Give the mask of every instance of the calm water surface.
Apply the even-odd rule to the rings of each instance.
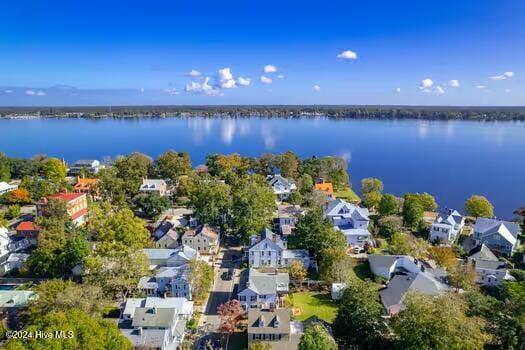
[[[362,177],[379,177],[385,184],[385,191],[401,195],[405,192],[428,192],[434,195],[441,206],[462,208],[464,200],[473,193],[487,196],[495,206],[496,212],[500,217],[511,218],[513,209],[525,204],[525,164],[524,160],[525,140],[525,123],[512,122],[404,121],[353,120],[303,119],[235,119],[203,118],[173,119],[116,120],[112,119],[93,120],[75,119],[0,120],[0,151],[12,156],[27,157],[37,154],[62,157],[71,162],[77,159],[112,157],[139,151],[154,157],[169,149],[190,152],[194,165],[203,163],[207,154],[236,152],[248,156],[257,156],[267,152],[276,153],[292,150],[302,157],[330,155],[341,156],[348,161],[351,180],[356,189]]]

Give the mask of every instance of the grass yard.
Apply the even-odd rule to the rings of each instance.
[[[302,321],[312,316],[316,316],[327,322],[332,323],[336,316],[337,306],[331,299],[330,295],[328,293],[308,292],[300,292],[291,294],[287,299],[288,303],[299,309],[299,313],[295,315],[295,319]]]
[[[345,188],[337,190],[334,190],[334,195],[336,198],[340,198],[352,203],[358,203],[361,201],[358,195],[349,187],[345,187]]]

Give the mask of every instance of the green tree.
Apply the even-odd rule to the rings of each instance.
[[[419,198],[419,201],[424,211],[434,211],[436,210],[438,206],[433,196],[425,192],[426,193],[418,194]]]
[[[348,282],[351,270],[351,258],[346,254],[346,249],[338,247],[339,248],[326,248],[321,251],[320,268],[320,275],[322,280],[329,285],[333,283]]]
[[[32,201],[37,201],[41,199],[49,196],[57,192],[59,188],[56,184],[44,179],[40,179],[39,177],[24,177],[21,182],[19,187],[27,190],[30,194]]]
[[[250,235],[256,234],[268,224],[273,216],[276,207],[275,200],[275,195],[263,176],[257,175],[251,175],[240,178],[232,188],[232,211],[233,228],[240,233],[241,233],[246,240]]]
[[[129,249],[126,251],[120,251],[100,252],[96,251],[91,255],[84,259],[84,268],[85,272],[84,281],[89,284],[99,286],[103,290],[105,294],[117,299],[121,300],[136,288],[138,280],[143,276],[147,276],[149,269],[149,261],[146,255],[140,250]]]
[[[365,178],[361,180],[361,188],[362,194],[370,193],[371,192],[375,192],[382,193],[384,186],[382,181],[376,178]]]
[[[119,178],[119,174],[117,168],[112,167],[108,167],[100,170],[97,175],[99,179],[97,186],[98,193],[102,200],[109,202],[116,206],[122,207],[126,207],[127,198],[126,191],[126,186],[125,181],[121,178]]]
[[[384,194],[381,198],[381,199],[378,206],[378,211],[381,216],[385,216],[394,215],[398,214],[399,210],[399,201],[397,197],[392,194]]]
[[[125,157],[120,157],[116,159],[114,166],[118,172],[118,177],[123,180],[123,186],[128,196],[132,196],[138,193],[143,179],[148,177],[152,163],[152,159],[146,155],[136,152],[137,153],[132,153]]]
[[[5,214],[2,212],[0,212],[0,227],[7,227],[9,221],[5,218]]]
[[[272,349],[272,345],[270,343],[266,342],[256,341],[258,342],[254,342],[250,343],[248,349],[251,350],[270,350]]]
[[[21,215],[21,209],[19,205],[15,204],[13,205],[8,206],[7,215],[7,216],[9,219],[13,219]]]
[[[379,204],[381,201],[382,196],[380,192],[376,191],[370,191],[372,192],[367,192],[362,195],[363,197],[365,206],[371,209],[377,208]]]
[[[108,252],[127,251],[129,248],[134,249],[141,249],[145,247],[150,239],[150,232],[145,228],[144,223],[141,219],[135,216],[131,210],[127,209],[116,210],[107,203],[93,203],[90,208],[90,220],[87,225],[87,230],[89,234],[94,240],[98,241],[97,248],[100,252]]]
[[[398,255],[405,255],[410,254],[411,251],[410,246],[410,238],[406,233],[400,232],[396,232],[391,236],[389,250],[391,254]]]
[[[483,196],[478,195],[474,195],[466,200],[464,207],[466,213],[471,216],[476,217],[483,217],[490,218],[494,216],[493,208],[492,204],[488,200],[488,199]]]
[[[298,179],[299,173],[299,167],[300,161],[296,154],[290,151],[278,155],[277,160],[277,166],[279,167],[281,175],[286,178]]]
[[[333,324],[333,329],[335,337],[342,349],[356,347],[364,349],[385,348],[387,330],[384,322],[382,318],[383,314],[383,308],[378,299],[375,287],[366,282],[357,279],[349,284],[345,290],[341,299],[336,318]]]
[[[432,296],[415,293],[410,293],[405,297],[404,304],[406,308],[393,317],[390,325],[398,337],[397,348],[402,349],[416,350],[424,349],[482,349],[485,343],[491,338],[482,331],[485,325],[484,321],[478,317],[466,317],[467,306],[460,296],[452,294],[439,296]]]
[[[300,285],[305,279],[307,276],[307,272],[303,265],[301,261],[294,260],[290,265],[288,270],[290,277],[291,280]]]
[[[146,194],[142,193],[137,195],[134,199],[134,203],[141,212],[148,218],[155,220],[159,217],[160,214],[170,207],[171,204],[169,199],[165,197],[161,197],[158,193],[150,193]]]
[[[5,154],[0,152],[0,182],[6,182],[10,180],[11,176],[10,168],[9,166],[8,159],[5,155]]]
[[[326,350],[337,350],[338,348],[336,342],[328,332],[325,327],[320,324],[314,324],[305,328],[304,333],[301,337],[298,347],[299,350],[317,350],[321,349]]]
[[[188,280],[192,287],[193,298],[200,301],[203,300],[213,285],[214,276],[214,272],[213,267],[206,262],[201,260],[191,260],[188,265],[188,272],[187,276]]]
[[[406,193],[405,196],[403,206],[403,218],[404,226],[408,228],[414,229],[418,227],[423,217],[424,211],[423,206],[420,201],[420,197],[416,194],[416,195]]]
[[[392,216],[385,216],[381,217],[378,221],[379,235],[389,238],[396,232],[400,232],[399,231],[402,227],[402,219],[398,216],[390,215]]]
[[[48,198],[47,204],[43,210],[43,217],[48,218],[56,219],[66,223],[71,221],[70,217],[67,210],[67,205],[65,201],[57,198]]]
[[[208,168],[209,173],[213,176],[218,176],[224,178],[227,173],[232,173],[238,176],[241,176],[246,174],[250,166],[248,159],[243,157],[238,154],[223,155],[217,154],[213,154],[208,156],[206,160],[206,164]]]
[[[63,181],[67,174],[67,166],[60,160],[56,158],[49,158],[44,161],[42,169],[45,177],[50,181],[56,183]]]
[[[172,150],[168,150],[168,151],[160,155],[155,162],[156,172],[159,177],[166,179],[170,179],[174,180],[183,175],[188,175],[191,171],[191,166],[192,168],[190,157],[186,152],[177,152]]]
[[[59,340],[53,337],[41,338],[13,339],[6,345],[6,349],[11,350],[17,349],[38,350],[87,349],[99,350],[114,349],[131,349],[131,343],[121,333],[117,326],[113,321],[105,320],[98,318],[92,318],[83,311],[73,309],[63,312],[53,312],[42,316],[23,329],[34,334],[36,331],[51,332],[60,331],[71,332],[72,337]]]
[[[212,179],[200,179],[195,182],[194,186],[191,186],[190,195],[191,203],[195,211],[197,219],[202,223],[217,224],[221,223],[221,218],[226,216],[228,214],[232,207],[231,187],[220,180]]]

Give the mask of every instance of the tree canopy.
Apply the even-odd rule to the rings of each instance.
[[[474,195],[465,201],[465,212],[469,215],[475,217],[481,217],[490,218],[494,216],[493,206],[488,200],[488,199],[483,196],[478,195]]]

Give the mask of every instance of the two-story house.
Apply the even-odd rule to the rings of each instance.
[[[145,193],[156,193],[160,196],[162,197],[167,195],[168,193],[168,188],[167,184],[164,180],[160,179],[143,179],[139,189],[140,192]]]
[[[464,226],[465,220],[463,216],[457,211],[452,209],[447,209],[443,212],[438,214],[438,215],[432,224],[430,228],[429,240],[433,242],[448,243],[452,243],[456,241],[460,234]]]
[[[292,192],[296,190],[296,186],[295,182],[291,179],[284,178],[279,174],[275,175],[268,175],[267,180],[268,184],[271,186],[279,201],[283,201],[288,200]]]
[[[178,308],[190,307],[185,304],[184,300],[173,300],[178,298],[171,298],[151,300],[149,297],[144,300],[128,300],[125,304],[119,324],[120,331],[131,343],[134,348],[147,349],[159,349],[163,350],[172,349],[176,349],[182,346],[186,333],[186,324],[187,318],[184,316],[187,311],[181,312]]]
[[[368,209],[359,207],[342,199],[336,199],[327,203],[324,213],[325,217],[331,221],[336,229],[342,232],[350,248],[358,247],[362,248],[369,244],[371,235],[368,230],[369,222],[369,213]]]
[[[469,252],[468,261],[469,263],[473,264],[478,276],[478,284],[486,286],[499,286],[503,280],[515,280],[513,276],[509,274],[506,264],[500,261],[485,244],[480,245]]]
[[[166,295],[172,297],[183,297],[189,300],[192,300],[192,287],[187,277],[188,269],[188,264],[179,266],[161,267],[154,277],[143,277],[139,280],[138,289],[143,291],[148,296],[161,296]]]
[[[240,277],[238,298],[244,309],[256,308],[271,309],[282,305],[282,297],[289,292],[289,277],[288,273],[280,273],[276,272],[266,273],[260,272],[251,268],[243,271]]]
[[[208,255],[212,255],[217,254],[219,248],[220,234],[220,229],[217,227],[212,227],[207,224],[203,224],[205,225],[201,225],[195,229],[187,229],[182,236],[181,240],[183,244],[188,246],[199,252],[201,254]]]
[[[291,310],[283,308],[285,309],[277,309],[269,311],[258,309],[248,309],[248,327],[247,331],[248,335],[248,344],[256,342],[263,342],[271,344],[272,348],[281,349],[293,349],[297,347],[297,344],[291,342]]]
[[[294,228],[300,217],[304,216],[305,210],[298,205],[278,205],[277,210],[274,216],[273,221],[273,227],[274,231],[279,233],[283,237],[285,238],[291,234]]]
[[[307,250],[299,249],[292,250],[286,249],[286,242],[283,241],[280,236],[265,228],[259,235],[251,237],[250,247],[248,250],[248,256],[249,266],[253,268],[269,267],[280,268],[289,267],[292,262],[293,261],[297,260],[302,262],[304,268],[310,268],[310,257]]]
[[[518,240],[517,238],[520,231],[520,226],[516,223],[486,218],[477,218],[474,227],[473,237],[477,244],[484,244],[489,247],[493,251],[507,256],[511,256],[518,245]]]
[[[73,223],[80,225],[84,224],[86,222],[88,213],[87,194],[85,193],[61,192],[56,194],[49,197],[60,200],[65,202],[67,207],[67,211]],[[43,198],[43,199],[36,203],[37,213],[38,216],[43,216],[49,201],[47,198]]]

